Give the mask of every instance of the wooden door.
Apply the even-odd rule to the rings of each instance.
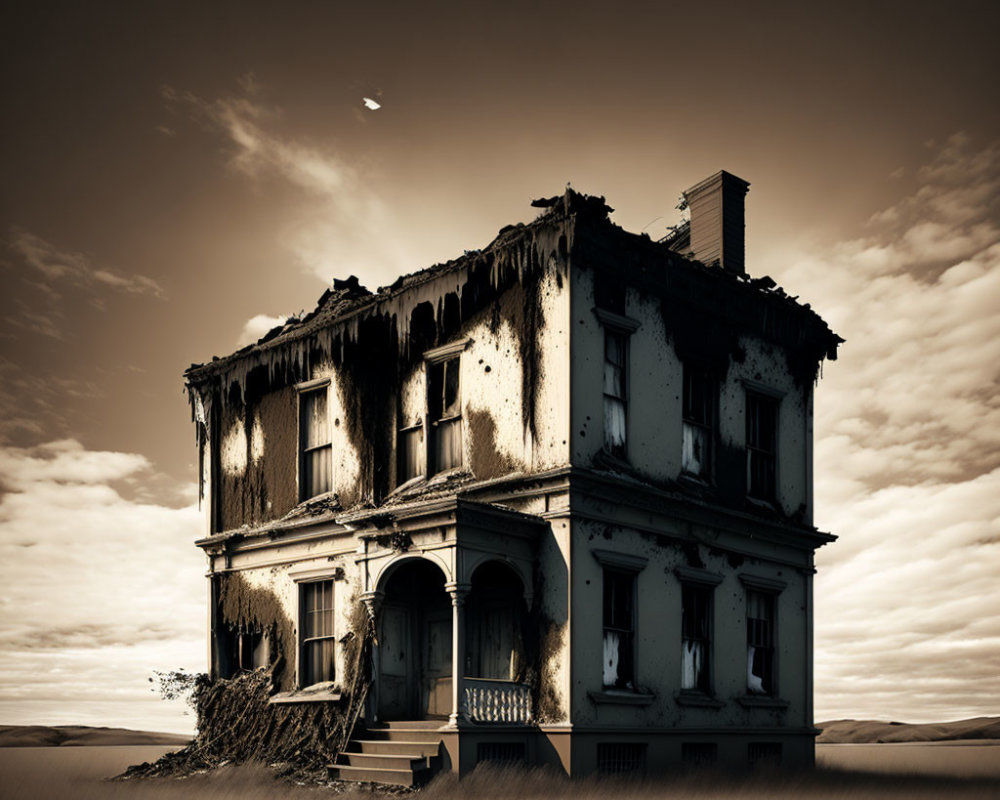
[[[416,682],[413,646],[413,616],[410,607],[386,603],[382,610],[379,643],[380,680],[378,690],[379,715],[381,719],[406,719],[413,718],[415,710],[414,690]]]
[[[422,630],[423,650],[421,684],[421,709],[425,718],[445,718],[452,712],[451,681],[452,653],[452,623],[451,608],[445,611],[428,613],[423,621]]]

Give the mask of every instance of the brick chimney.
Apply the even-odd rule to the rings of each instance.
[[[744,217],[745,197],[750,183],[724,170],[709,177],[682,193],[690,211],[690,249],[693,257],[706,264],[717,263],[729,272],[739,275],[745,275],[745,221]]]

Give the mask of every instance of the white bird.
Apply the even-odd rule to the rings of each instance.
[[[364,97],[363,101],[366,107],[371,110],[376,110],[381,108],[381,104],[374,100],[368,97]]]

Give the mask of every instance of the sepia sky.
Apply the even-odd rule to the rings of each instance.
[[[747,251],[750,274],[770,276],[816,309],[847,342],[818,385],[816,411],[816,523],[841,539],[819,552],[816,588],[816,716],[930,721],[1000,714],[1000,108],[996,100],[1000,7],[990,2],[556,3],[358,3],[330,2],[12,2],[0,14],[0,634],[0,723],[93,724],[189,731],[192,719],[150,692],[153,669],[205,669],[205,563],[192,542],[202,531],[196,506],[194,433],[180,375],[189,364],[230,352],[288,315],[311,308],[332,278],[356,274],[369,288],[488,243],[503,225],[534,218],[529,200],[573,188],[606,196],[621,226],[659,236],[680,219],[675,207],[681,190],[723,167],[748,180]]]

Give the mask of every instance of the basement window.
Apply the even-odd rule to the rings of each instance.
[[[334,680],[335,671],[334,604],[334,580],[325,580],[301,584],[301,654],[300,685],[305,686]]]
[[[771,696],[775,695],[775,594],[748,588],[746,595],[747,607],[747,690],[749,694]]]
[[[605,448],[613,455],[624,458],[626,454],[626,405],[628,336],[621,332],[605,328],[605,346],[603,379]]]
[[[682,471],[686,474],[706,481],[710,479],[715,398],[714,384],[707,372],[691,365],[684,363],[683,372],[682,435]]]
[[[460,380],[460,356],[427,364],[429,444],[428,461],[431,475],[462,466],[462,430]]]
[[[752,498],[772,503],[776,498],[777,437],[779,401],[775,398],[747,390],[746,395],[747,494]]]
[[[634,690],[635,684],[634,655],[634,623],[635,577],[634,573],[605,568],[603,575],[603,688]]]
[[[711,690],[710,666],[711,644],[712,592],[708,587],[691,584],[682,584],[682,672],[681,689],[709,694]]]
[[[318,388],[299,393],[300,461],[299,500],[303,501],[332,490],[332,444],[328,413],[328,386],[324,385]]]

